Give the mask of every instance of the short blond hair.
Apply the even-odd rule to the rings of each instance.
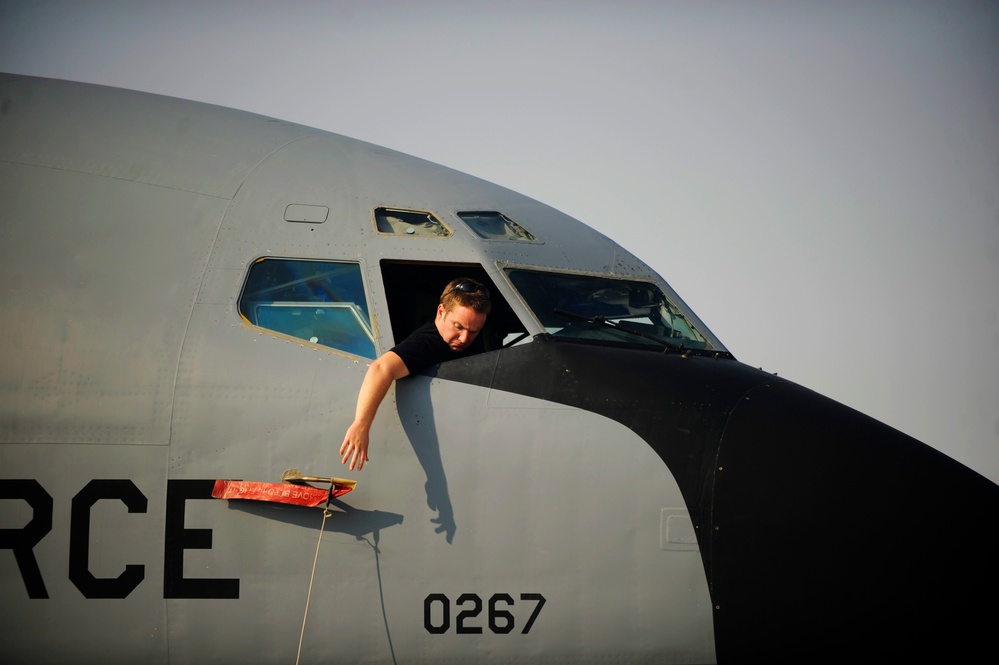
[[[488,315],[491,310],[490,294],[487,288],[476,280],[465,277],[452,280],[443,291],[439,303],[444,306],[445,312],[451,312],[457,306],[467,307],[478,313]]]

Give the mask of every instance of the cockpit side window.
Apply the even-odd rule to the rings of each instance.
[[[394,341],[398,344],[417,328],[434,319],[441,294],[444,288],[451,280],[461,277],[467,277],[477,280],[490,290],[492,310],[480,335],[472,346],[482,352],[497,349],[527,335],[527,331],[481,266],[474,264],[452,264],[385,261],[380,262]]]
[[[359,263],[261,258],[252,265],[239,300],[239,314],[250,324],[296,338],[367,358],[376,358],[374,339]]]

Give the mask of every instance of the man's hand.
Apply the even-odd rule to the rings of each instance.
[[[349,470],[353,471],[356,463],[358,472],[362,469],[365,462],[369,459],[367,453],[369,442],[369,438],[368,429],[363,424],[355,421],[348,429],[344,440],[339,451],[342,457],[342,463],[347,464],[348,457],[350,459]]]

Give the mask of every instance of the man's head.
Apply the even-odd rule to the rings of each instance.
[[[472,343],[480,332],[491,309],[488,289],[478,282],[469,278],[459,278],[449,283],[442,293],[435,321],[436,326],[440,335],[453,351],[462,351]]]

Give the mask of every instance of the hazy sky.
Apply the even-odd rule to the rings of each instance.
[[[38,2],[0,0],[0,70],[133,88],[244,109],[363,139],[466,171],[551,204],[594,227],[629,249],[662,274],[737,357],[842,401],[932,445],[999,482],[999,3],[942,1],[702,2],[169,2]]]

